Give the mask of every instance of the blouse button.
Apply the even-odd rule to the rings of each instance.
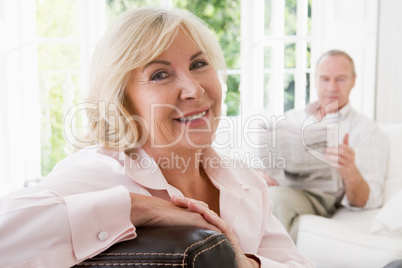
[[[104,231],[100,231],[98,234],[98,236],[99,240],[104,241],[108,238],[108,233]]]

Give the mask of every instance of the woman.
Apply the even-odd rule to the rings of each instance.
[[[247,168],[222,160],[210,146],[219,122],[222,98],[220,79],[218,75],[225,67],[222,53],[217,42],[209,31],[208,27],[192,14],[179,10],[170,11],[148,8],[142,8],[128,12],[119,19],[99,43],[94,55],[89,101],[97,106],[88,110],[90,138],[98,145],[85,148],[60,162],[44,180],[33,188],[23,189],[6,197],[1,201],[0,214],[0,250],[3,256],[0,261],[0,266],[33,267],[39,266],[56,267],[63,263],[67,267],[100,253],[114,243],[136,237],[135,228],[141,226],[192,226],[215,230],[223,233],[230,239],[234,246],[239,267],[259,267],[288,266],[311,267],[310,263],[298,253],[293,243],[283,228],[273,216],[265,182],[257,175]]]

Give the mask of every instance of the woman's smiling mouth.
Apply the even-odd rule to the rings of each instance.
[[[180,118],[178,120],[182,122],[186,122],[191,121],[198,119],[202,117],[206,114],[207,111],[203,111],[203,112],[189,116]]]

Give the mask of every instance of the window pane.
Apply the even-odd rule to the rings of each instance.
[[[306,68],[311,68],[311,44],[309,41],[307,44],[306,60]]]
[[[308,16],[307,21],[308,19],[307,24],[308,22],[307,27],[307,33],[310,37],[311,35],[311,5],[312,7],[311,2],[313,0],[309,0],[308,3]]]
[[[306,73],[306,87],[305,102],[307,105],[310,101],[310,84],[311,86],[310,81],[310,73]]]
[[[81,3],[80,0],[61,1],[47,0],[43,0],[39,1],[36,1],[37,37],[48,37],[79,38],[80,34],[80,7]]]
[[[270,103],[269,99],[269,95],[270,83],[271,75],[269,74],[264,74],[264,94],[263,99],[264,97],[263,103],[264,107],[269,107],[269,103]]]
[[[287,43],[289,44],[285,44],[285,49],[284,54],[285,52],[284,61],[284,68],[295,68],[296,66],[296,47],[295,43]]]
[[[271,67],[272,58],[271,57],[271,47],[264,47],[264,69],[270,69]]]
[[[230,116],[238,115],[239,111],[240,97],[239,87],[240,81],[240,75],[228,75],[227,82],[228,92],[227,90],[226,96],[225,103],[227,106],[227,115]]]
[[[67,110],[77,101],[76,97],[79,89],[76,85],[80,85],[80,63],[81,65],[79,40],[81,33],[81,0],[64,1],[48,0],[36,1],[36,26],[37,36],[40,38],[37,46],[38,58],[39,84],[41,132],[41,168],[42,176],[46,176],[52,169],[54,165],[73,151],[69,144],[65,139],[63,126],[64,116]]]
[[[297,0],[286,0],[285,3],[285,35],[296,35],[297,23]]]
[[[265,0],[264,11],[264,31],[265,35],[271,35],[272,33],[272,12],[272,1],[270,0]]]
[[[137,0],[133,1],[121,0],[106,0],[107,5],[106,10],[107,21],[107,25],[109,25],[122,13],[128,10],[139,7],[144,6],[159,6],[160,4],[160,0]]]
[[[173,0],[173,6],[187,9],[206,22],[215,32],[221,47],[223,48],[224,55],[228,70],[229,69],[240,69],[240,38],[241,40],[240,31],[240,0],[234,0],[228,1],[224,0],[214,1],[213,5],[211,1],[199,0]]]
[[[38,64],[39,70],[80,70],[80,49],[79,45],[71,44],[38,44]]]
[[[295,86],[294,75],[292,74],[285,74],[284,79],[284,111],[295,108],[294,107],[294,102],[295,90]]]
[[[72,147],[65,139],[63,129],[64,117],[68,109],[70,109],[77,100],[77,92],[76,85],[80,84],[78,74],[71,74],[67,72],[50,71],[39,71],[39,81],[41,116],[41,161],[42,175],[45,176],[50,172],[55,164],[64,158],[73,151]]]

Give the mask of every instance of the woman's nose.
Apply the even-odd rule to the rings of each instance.
[[[180,99],[183,100],[196,100],[201,98],[204,93],[204,89],[201,85],[199,81],[190,73],[185,73],[187,74],[183,74],[179,82],[180,84],[179,86],[181,87],[180,94]]]

